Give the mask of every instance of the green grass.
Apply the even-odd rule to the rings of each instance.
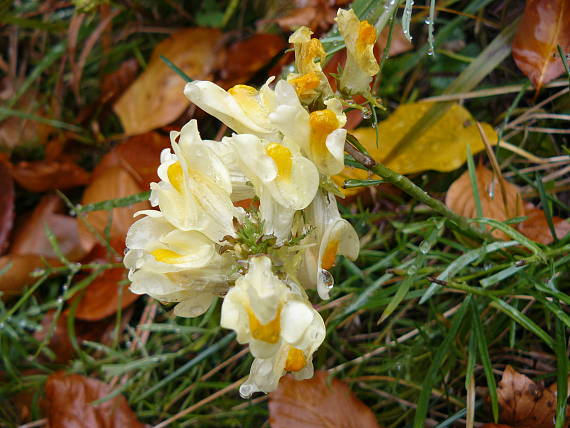
[[[499,222],[483,219],[468,223],[445,212],[435,200],[421,199],[418,188],[438,197],[467,165],[458,172],[448,174],[429,172],[416,176],[400,191],[352,200],[342,210],[364,240],[358,261],[339,260],[333,271],[336,281],[330,301],[318,303],[329,334],[314,358],[315,368],[329,371],[349,384],[358,397],[371,407],[383,427],[453,426],[465,418],[467,402],[466,379],[473,375],[476,386],[488,388],[491,406],[478,396],[468,405],[476,407],[475,421],[488,422],[496,418],[498,373],[509,363],[521,371],[534,368],[533,377],[565,385],[568,362],[570,236],[560,238],[549,246],[539,245]],[[64,263],[62,267],[45,269],[20,297],[0,303],[0,426],[17,426],[24,422],[12,404],[19,392],[34,392],[28,422],[42,419],[40,404],[47,375],[60,370],[92,376],[115,385],[114,394],[123,393],[140,420],[153,426],[195,405],[171,427],[268,426],[267,402],[262,395],[249,402],[239,398],[235,382],[247,375],[252,359],[233,339],[233,333],[219,327],[220,301],[198,319],[175,318],[169,309],[146,297],[110,319],[112,340],[106,344],[79,341],[81,325],[74,317],[74,298],[104,270],[117,265],[102,265],[92,274],[83,273],[94,266]],[[385,61],[380,94],[390,113],[401,101],[525,82],[507,53],[510,45],[503,32],[482,26],[476,33],[473,19],[440,12],[435,19],[435,45],[460,40],[464,46],[455,53],[475,58],[471,65],[443,55],[429,56],[422,17],[412,28],[416,50]],[[28,0],[17,5],[3,1],[0,10],[8,11],[0,37],[2,46],[9,46],[11,31],[17,30],[18,67],[23,67],[24,83],[0,113],[36,120],[38,112],[20,113],[16,102],[29,88],[36,89],[40,101],[48,102],[62,81],[61,115],[51,120],[59,137],[72,130],[78,151],[91,167],[112,145],[114,136],[122,131],[114,115],[101,116],[97,132],[88,120],[77,124],[76,117],[81,109],[69,86],[71,71],[68,64],[59,72],[67,40],[65,31],[74,12],[71,6],[34,16],[42,2]],[[135,8],[112,3],[122,11],[113,21],[113,36],[138,21],[149,27],[180,27],[211,23],[228,31],[254,28],[255,21],[268,16],[261,2],[179,2],[194,22],[173,7],[174,2],[134,0]],[[167,35],[142,31],[114,45],[105,56],[99,42],[88,56],[80,88],[86,106],[98,99],[101,76],[116,69],[126,59],[136,57],[144,65],[156,43]],[[517,174],[509,179],[536,195],[529,200],[545,209],[550,227],[554,216],[569,218],[568,190],[559,190],[555,181],[544,186],[534,173],[521,171],[529,165],[504,150],[496,150],[499,163]],[[492,97],[471,99],[464,103],[477,120],[488,121],[508,135],[508,123],[536,104],[531,95],[507,92]],[[77,355],[67,364],[58,364],[48,339],[38,340],[35,336],[49,310],[56,314],[49,330],[54,331],[57,318],[68,308],[69,339]],[[518,132],[507,140],[542,158],[568,153],[567,136]],[[515,17],[496,12],[502,1],[463,0],[443,2],[448,7],[471,14],[479,13],[506,28]],[[148,198],[146,194],[75,208],[76,214],[128,205]],[[102,19],[97,13],[87,15],[79,33],[79,50]],[[544,106],[542,112],[570,114],[570,98],[566,93]],[[510,242],[496,242],[481,232],[486,225],[507,232]],[[441,87],[436,66],[451,63],[450,90]],[[19,188],[20,208],[36,197]],[[540,119],[532,126],[561,127],[554,119]],[[486,161],[485,155],[477,155],[469,161],[472,174],[477,163]],[[216,135],[216,123],[204,118],[204,127]],[[558,88],[544,89],[537,102],[557,92]],[[73,191],[67,195],[73,208],[81,196]],[[356,186],[377,186],[377,180],[352,182]],[[511,10],[522,12],[523,1],[513,1]],[[556,412],[562,416],[566,401],[559,399]],[[491,56],[489,45],[499,49],[499,57]],[[254,78],[254,84],[264,81],[263,71]],[[370,7],[370,2],[360,1],[360,7]],[[432,111],[426,122],[438,116]],[[0,54],[7,61],[6,48]]]

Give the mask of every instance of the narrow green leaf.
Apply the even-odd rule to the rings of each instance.
[[[164,56],[160,55],[160,59],[164,62],[166,63],[166,65],[179,75],[181,78],[187,82],[191,82],[194,80],[191,78],[181,69]]]
[[[432,362],[428,371],[425,376],[420,395],[417,404],[413,428],[423,428],[428,409],[429,401],[432,391],[432,387],[435,382],[437,377],[437,373],[441,368],[444,359],[449,353],[449,347],[454,340],[461,325],[471,298],[469,295],[463,303],[455,315],[449,331],[443,342],[442,342],[433,358]]]
[[[344,182],[343,188],[347,188],[366,187],[375,186],[381,184],[386,182],[383,180],[363,180],[353,179],[349,179]]]
[[[558,240],[552,217],[552,208],[551,203],[547,196],[540,174],[536,172],[536,188],[538,189],[539,195],[543,208],[549,229],[554,240],[554,242],[558,242]]]
[[[82,128],[75,125],[63,122],[56,120],[50,119],[30,113],[3,107],[0,107],[0,115],[3,117],[8,117],[12,116],[30,120],[46,124],[55,128],[65,129],[70,131],[77,132],[81,132],[84,130]]]
[[[477,260],[486,256],[486,255],[503,248],[518,245],[518,241],[509,241],[505,242],[495,242],[468,252],[459,257],[450,264],[448,266],[438,277],[439,280],[445,281],[451,279],[459,272],[468,265]],[[420,300],[420,304],[424,303],[438,291],[440,290],[442,286],[436,283],[431,283],[429,287]]]
[[[492,365],[488,351],[488,346],[481,322],[480,315],[474,298],[471,302],[472,326],[478,345],[479,354],[483,365],[485,375],[487,380],[489,395],[491,399],[491,404],[494,421],[498,422],[499,413],[498,394],[497,396],[496,382],[494,377]]]
[[[522,245],[526,247],[534,253],[538,257],[544,262],[548,259],[547,258],[542,249],[533,241],[529,239],[525,236],[511,227],[501,222],[494,219],[484,218],[479,219],[474,219],[471,221],[478,223],[488,225],[492,227],[501,231],[513,239],[517,241]]]
[[[561,321],[557,318],[556,322],[555,343],[555,351],[557,363],[557,398],[555,422],[555,428],[563,428],[565,425],[566,407],[567,407],[569,365],[567,351],[567,347],[566,330]]]
[[[511,276],[528,267],[528,265],[517,266],[516,264],[511,266],[496,273],[484,279],[480,280],[480,284],[485,288],[489,287]]]
[[[470,180],[472,188],[473,196],[475,201],[476,213],[477,217],[479,218],[483,217],[483,211],[477,181],[476,170],[470,144],[467,144],[467,161]]]
[[[536,335],[543,340],[545,344],[552,348],[554,347],[554,343],[551,336],[524,314],[518,310],[502,300],[497,298],[492,297],[493,301],[490,305],[506,314],[523,327]]]
[[[77,207],[76,212],[81,213],[104,210],[111,210],[114,208],[129,206],[142,201],[148,200],[150,196],[150,191],[143,192],[132,195],[125,197],[102,201]]]

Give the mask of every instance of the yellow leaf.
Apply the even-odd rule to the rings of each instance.
[[[467,110],[455,103],[444,115],[425,131],[423,135],[385,165],[401,174],[409,174],[429,170],[435,170],[445,172],[454,170],[461,166],[466,160],[466,147],[469,143],[473,154],[483,150],[484,146],[476,126],[475,121]],[[410,128],[426,113],[433,103],[422,102],[401,105],[384,121],[380,123],[378,132],[379,138],[377,147],[376,142],[376,131],[372,128],[361,128],[351,132],[364,146],[376,161],[382,162],[387,154],[391,152]],[[365,179],[370,178],[370,174],[363,170],[347,167],[334,180],[340,185],[348,178]],[[495,145],[498,136],[489,124],[483,123],[483,129],[489,141]],[[344,190],[347,195],[354,194],[356,189]]]

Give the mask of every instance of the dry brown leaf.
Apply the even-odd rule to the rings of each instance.
[[[520,223],[517,228],[523,234],[534,241],[545,245],[549,245],[554,241],[544,211],[535,207],[531,204],[527,204],[525,215],[528,219]],[[556,235],[558,239],[564,238],[570,231],[570,222],[559,217],[554,216],[552,218]]]
[[[527,377],[519,373],[509,365],[505,370],[502,378],[497,389],[499,404],[501,408],[501,422],[520,428],[553,428],[556,405],[556,382],[547,388],[535,383]],[[567,410],[567,417],[570,416],[570,411]]]
[[[8,244],[9,235],[12,229],[14,217],[14,186],[9,165],[2,159],[0,159],[0,189],[3,189],[0,193],[0,255],[3,253]]]
[[[126,279],[126,271],[123,267],[119,267],[105,270],[96,277],[94,281],[89,284],[80,298],[75,315],[77,319],[88,321],[98,321],[116,313],[119,307],[124,309],[137,300],[140,296],[133,293],[128,289],[128,283],[119,284]],[[112,263],[121,263],[125,242],[123,240],[110,243],[117,252],[114,254],[108,254],[106,247],[100,245],[96,245],[89,255],[82,261],[85,263],[95,264]]]
[[[18,146],[26,144],[33,144],[40,145],[44,143],[52,127],[33,120],[12,116],[0,121],[0,147],[6,148],[11,150]],[[42,108],[37,108],[37,103],[39,99],[38,93],[34,89],[30,89],[21,96],[16,104],[13,108],[24,113],[31,113],[37,115],[41,115],[45,113]],[[0,80],[0,100],[2,103],[12,98],[16,92],[18,87],[24,82],[20,79],[12,79],[6,77]]]
[[[14,165],[12,173],[14,178],[21,186],[30,191],[35,192],[43,192],[56,189],[64,189],[86,185],[89,181],[89,173],[75,163],[69,160],[57,161],[51,161],[44,160],[29,162],[25,161]]]
[[[327,382],[328,373],[324,371],[317,371],[312,379],[297,382],[292,376],[288,375],[281,378],[278,389],[270,394],[269,402],[270,424],[272,428],[334,428],[338,427],[349,428],[378,428],[379,426],[371,409],[363,403],[354,395],[346,384],[337,379]]]
[[[247,82],[258,71],[264,66],[284,48],[286,44],[284,39],[279,36],[271,34],[256,34],[246,39],[241,40],[234,43],[227,48],[226,60],[224,64],[220,66],[219,79],[215,79],[217,83],[224,88],[228,88],[236,84]]]
[[[119,117],[127,135],[140,134],[161,127],[175,120],[186,109],[190,102],[183,94],[184,80],[173,71],[159,57],[164,56],[181,69],[192,79],[210,79],[212,71],[219,57],[223,52],[220,48],[222,34],[219,30],[204,28],[192,28],[179,31],[156,46],[146,69],[125,92],[114,105],[113,109]]]
[[[26,287],[34,283],[38,278],[31,276],[34,270],[45,267],[45,264],[41,257],[36,255],[5,255],[0,258],[0,272],[3,272],[0,276],[0,290],[3,299],[21,294],[22,290]],[[45,261],[52,266],[59,264],[57,260],[52,259]]]
[[[76,218],[64,214],[64,203],[57,195],[47,195],[42,198],[30,217],[19,226],[15,232],[13,244],[10,248],[10,254],[17,255],[35,255],[53,259],[58,258],[46,235],[46,225],[53,233],[63,255],[71,261],[76,261],[82,258],[86,253],[80,244]]]
[[[413,49],[413,45],[404,35],[402,25],[398,23],[394,25],[392,33],[392,37],[389,52],[389,56],[392,57],[404,53]],[[380,56],[382,55],[386,46],[389,34],[389,26],[386,26],[380,34],[378,38],[376,43]]]
[[[318,35],[329,29],[332,25],[336,16],[338,8],[349,3],[350,0],[296,0],[293,3],[295,7],[285,15],[275,20],[280,27],[286,30],[293,30],[301,26],[306,26],[310,28]]]
[[[558,53],[557,45],[560,45],[566,54],[570,51],[570,2],[566,0],[527,0],[524,12],[513,41],[512,49],[514,60],[519,68],[533,83],[537,90],[547,83],[560,75],[564,72],[564,67]]]
[[[100,171],[96,168],[92,182],[85,190],[81,203],[87,204],[130,196],[144,191],[134,178],[124,169],[118,166],[114,166]],[[130,225],[136,220],[132,217],[136,211],[150,208],[150,204],[145,201],[124,207],[115,208],[111,211],[100,210],[87,213],[85,219],[101,236],[105,238],[105,229],[109,223],[110,215],[112,219],[112,225],[110,231],[110,240],[124,241]],[[79,227],[80,242],[86,251],[90,251],[98,241],[88,228],[80,220]]]
[[[138,71],[138,63],[136,59],[132,58],[123,62],[117,70],[104,76],[102,80],[100,101],[104,103],[113,102],[123,93],[134,80]]]
[[[504,185],[505,195],[503,195],[503,186],[501,186],[498,179],[494,176],[493,172],[480,164],[476,169],[477,185],[483,213],[483,216],[500,221],[504,221],[510,218],[516,217],[524,215],[524,208],[522,198],[517,187],[509,182],[504,181]],[[469,218],[473,218],[477,217],[475,200],[469,175],[469,171],[465,171],[450,187],[446,196],[445,203],[450,209],[459,214]],[[507,237],[502,231],[494,230],[493,235],[498,238],[507,239]]]
[[[46,395],[46,412],[49,428],[104,427],[110,428],[117,427],[140,428],[144,426],[137,418],[130,408],[126,399],[121,394],[94,407],[92,402],[112,393],[112,387],[96,379],[74,374],[67,374],[63,372],[56,372],[48,377],[45,387]]]
[[[489,424],[485,424],[480,428],[515,428],[508,425],[491,423],[487,423]]]
[[[164,148],[170,148],[170,137],[155,132],[150,132],[129,138],[117,146],[112,152],[111,156],[116,155],[119,162],[137,181],[144,190],[148,189],[150,183],[159,181],[157,170],[160,164],[160,154]]]

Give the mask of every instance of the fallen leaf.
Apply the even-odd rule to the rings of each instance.
[[[497,389],[499,404],[501,408],[501,422],[520,428],[553,428],[556,405],[556,382],[547,388],[535,383],[527,377],[519,373],[509,365],[505,370],[502,378]],[[567,409],[567,419],[570,415],[570,409]]]
[[[489,423],[483,425],[482,428],[514,428],[509,425],[499,424]]]
[[[163,149],[171,147],[170,137],[154,132],[150,132],[129,138],[114,148],[109,156],[111,157],[116,155],[119,164],[125,168],[137,181],[144,190],[148,189],[151,182],[158,182],[159,178],[157,174],[157,170],[160,164],[160,155]]]
[[[0,258],[0,286],[1,298],[3,299],[21,294],[22,290],[26,287],[36,282],[38,278],[31,276],[34,270],[45,267],[46,262],[53,266],[58,264],[58,260],[46,260],[36,255],[5,255]]]
[[[301,26],[307,26],[318,35],[328,30],[332,25],[336,16],[338,8],[349,3],[350,0],[297,0],[293,0],[293,8],[286,15],[282,16],[275,20],[282,29],[289,30],[293,30]]]
[[[47,195],[42,198],[30,217],[19,226],[15,232],[13,244],[10,248],[10,254],[17,255],[35,255],[54,259],[58,257],[48,239],[46,233],[46,226],[52,231],[62,253],[68,260],[76,261],[82,258],[86,253],[80,243],[77,225],[77,219],[65,214],[63,201],[56,195]]]
[[[9,235],[12,229],[14,217],[14,185],[9,166],[6,162],[0,159],[0,189],[3,189],[0,193],[0,256],[4,251],[8,244]]]
[[[512,50],[514,59],[518,67],[533,83],[537,90],[550,81],[559,76],[565,71],[556,46],[560,45],[565,53],[570,52],[570,2],[566,0],[527,0],[524,12],[513,41]]]
[[[24,161],[14,165],[12,172],[14,179],[24,188],[32,192],[44,192],[50,190],[71,188],[86,185],[89,181],[89,173],[75,163],[69,160],[59,161],[51,161],[43,160],[30,162]]]
[[[68,316],[67,311],[62,312],[56,321],[54,318],[56,310],[51,310],[46,313],[41,323],[41,327],[34,334],[34,338],[39,342],[49,339],[48,346],[56,356],[54,362],[60,364],[64,364],[71,360],[77,353],[71,342],[68,327]],[[103,339],[110,327],[113,331],[115,327],[115,320],[107,320],[96,322],[85,322],[74,319],[74,330],[75,336],[79,344],[85,341],[104,343],[109,343],[111,342]],[[48,339],[48,334],[52,335]]]
[[[459,168],[466,160],[466,148],[469,143],[473,154],[483,150],[484,146],[473,118],[465,108],[455,104],[418,139],[385,165],[401,174],[409,174],[429,170],[447,172]],[[413,126],[431,106],[433,103],[419,102],[401,105],[385,120],[379,123],[378,132],[379,140],[376,146],[376,130],[372,128],[360,128],[351,132],[378,162],[382,162],[387,154],[391,152],[405,134],[407,129]],[[368,172],[357,168],[346,167],[334,180],[341,185],[345,179],[365,179],[370,178]],[[483,123],[483,129],[489,141],[497,142],[497,135],[489,124]],[[350,195],[355,192],[345,192]]]
[[[410,40],[405,37],[402,26],[399,22],[393,26],[392,35],[389,52],[389,57],[393,57],[409,51],[414,47]],[[382,55],[387,44],[390,28],[386,25],[377,40],[376,45],[378,48],[377,58]]]
[[[270,394],[269,399],[270,424],[272,428],[330,428],[335,427],[352,428],[378,428],[379,426],[372,411],[353,394],[347,385],[339,380],[333,378],[331,383],[327,381],[328,373],[324,371],[317,371],[312,379],[296,381],[290,374],[281,378],[278,389]]]
[[[526,236],[534,241],[545,245],[549,245],[554,241],[544,211],[535,207],[531,204],[527,205],[525,215],[529,218],[518,225],[517,229]],[[556,235],[558,239],[564,238],[570,231],[570,224],[568,221],[554,215],[552,218]]]
[[[41,123],[35,120],[26,119],[14,116],[10,116],[3,120],[0,120],[0,147],[11,150],[18,146],[29,144],[39,145],[43,144],[51,130],[50,126]],[[25,113],[30,113],[41,116],[44,112],[42,108],[38,106],[39,94],[33,89],[29,89],[23,94],[22,94],[13,109]],[[23,79],[12,79],[8,77],[4,77],[0,82],[0,101],[4,102],[9,100],[15,95],[18,88],[23,83]]]
[[[524,215],[524,208],[522,198],[517,187],[509,182],[504,181],[505,197],[503,197],[503,188],[500,184],[498,178],[494,176],[493,172],[480,164],[476,169],[477,185],[483,213],[484,217],[502,221],[515,217]],[[477,217],[475,200],[469,175],[469,171],[465,171],[449,188],[446,197],[445,202],[448,207],[455,212],[468,218],[473,218]],[[498,238],[509,239],[502,231],[494,230],[493,235]]]
[[[219,79],[216,79],[217,83],[224,88],[228,88],[240,83],[246,82],[282,50],[286,44],[282,37],[272,34],[256,34],[246,39],[238,41],[229,46],[227,50],[226,59],[225,63],[220,66]]]
[[[116,313],[119,308],[123,309],[127,307],[137,300],[140,296],[133,293],[128,289],[129,285],[126,281],[126,270],[122,267],[106,269],[95,278],[86,288],[84,293],[79,297],[80,301],[76,309],[75,315],[77,319],[88,321],[98,321]],[[121,263],[124,246],[124,240],[111,242],[112,247],[116,250],[116,253],[108,253],[107,248],[101,245],[96,245],[91,252],[83,261],[85,263],[95,264],[100,263]]]
[[[113,166],[99,171],[95,170],[92,183],[86,188],[81,202],[84,205],[133,195],[144,191],[133,177],[124,169],[118,166]],[[135,220],[132,216],[138,211],[150,208],[150,204],[145,201],[124,207],[115,208],[110,211],[102,210],[89,212],[84,216],[85,221],[95,229],[101,237],[105,237],[105,229],[112,220],[109,239],[123,241],[130,226]],[[98,241],[97,237],[79,220],[79,231],[80,241],[85,251],[90,251]]]
[[[122,63],[117,70],[104,76],[102,80],[100,102],[105,103],[114,102],[128,87],[134,80],[138,71],[138,63],[135,58],[131,58]]]
[[[114,104],[113,109],[119,117],[126,135],[140,134],[163,126],[175,120],[188,106],[190,102],[183,94],[183,89],[186,82],[171,69],[161,60],[160,55],[165,57],[185,72],[191,79],[210,79],[215,65],[221,53],[220,47],[222,39],[222,34],[219,30],[206,28],[192,28],[179,31],[157,45],[154,50],[146,69]]]
[[[74,374],[67,374],[63,372],[56,372],[48,377],[45,387],[46,395],[46,414],[49,428],[107,427],[119,427],[140,428],[144,426],[136,417],[130,408],[128,402],[122,395],[118,395],[96,406],[92,402],[104,397],[113,391],[112,387],[96,379]]]

